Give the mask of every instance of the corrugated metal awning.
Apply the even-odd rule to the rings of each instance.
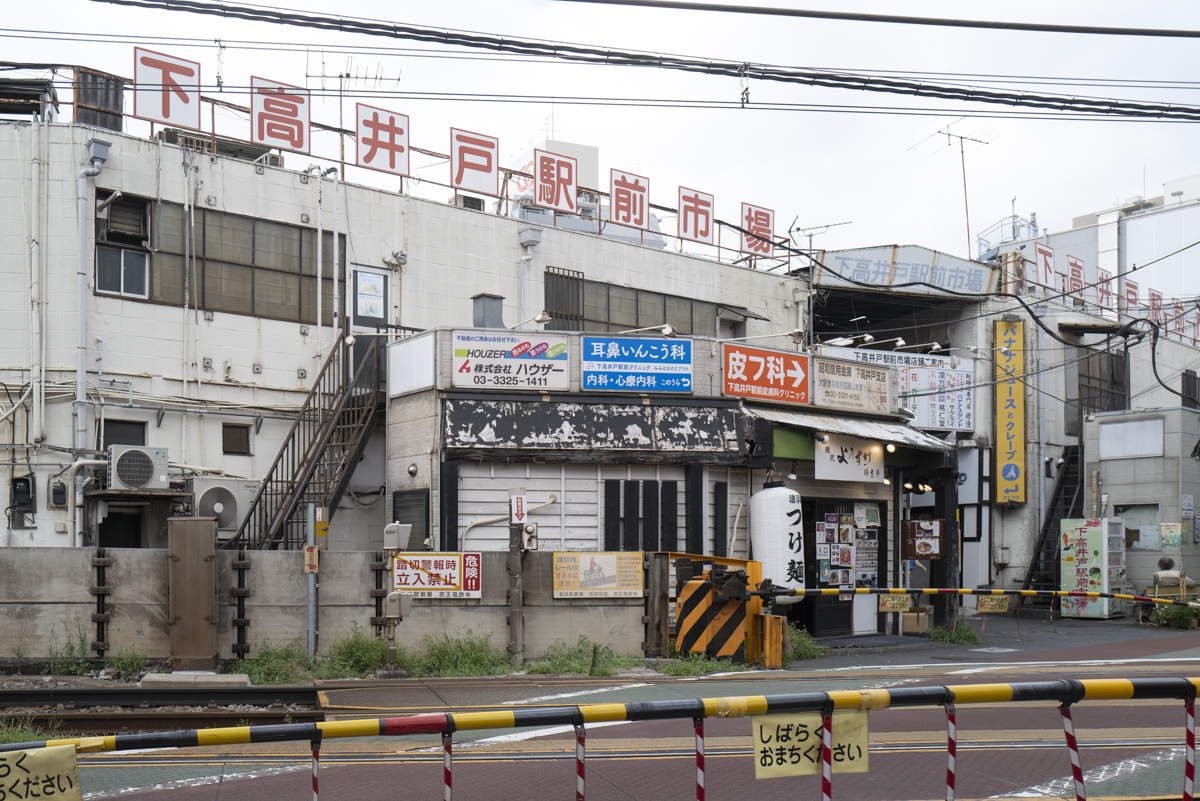
[[[809,430],[838,434],[900,445],[928,451],[949,452],[953,445],[926,433],[903,424],[878,422],[871,420],[797,411],[789,411],[746,405],[743,410],[750,416],[780,424]]]

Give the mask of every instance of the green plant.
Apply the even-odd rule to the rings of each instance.
[[[806,628],[800,627],[788,622],[787,627],[792,649],[791,657],[797,660],[818,658],[832,652],[830,648],[817,644]]]
[[[558,640],[539,660],[528,665],[528,672],[534,674],[548,674],[581,673],[591,676],[613,676],[619,668],[641,667],[645,662],[639,658],[620,656],[608,647],[593,643],[582,634],[575,645],[569,647],[564,640]]]
[[[22,672],[22,666],[25,652],[22,646],[19,644],[11,649],[16,662],[16,672],[19,676]]]
[[[935,642],[954,644],[980,644],[982,641],[977,632],[964,620],[960,620],[953,631],[941,626],[935,626],[930,629],[928,636],[930,641]]]
[[[86,630],[82,624],[77,623],[74,635],[67,634],[66,639],[60,644],[56,629],[52,626],[48,642],[50,673],[58,675],[82,675],[88,673],[91,667],[88,661],[89,645]]]
[[[736,664],[729,660],[723,659],[713,659],[704,654],[689,654],[678,657],[675,661],[662,664],[659,668],[659,672],[672,676],[696,676],[719,672],[743,671],[752,669],[752,666]]]
[[[108,653],[105,657],[106,667],[111,671],[129,674],[139,674],[146,668],[146,655],[141,653],[131,646],[126,646],[116,653]]]
[[[476,676],[505,674],[512,670],[509,658],[506,654],[492,647],[486,632],[479,635],[468,629],[453,638],[444,633],[436,636],[426,634],[427,653],[422,657],[405,658],[403,667],[413,676]],[[399,653],[396,661],[401,661]]]
[[[18,718],[0,718],[0,743],[14,743],[37,742],[52,739],[60,724],[56,721],[52,721],[48,727],[35,726],[29,718],[16,717]]]
[[[350,631],[337,638],[330,647],[317,672],[321,678],[342,678],[368,676],[387,665],[387,644],[385,640],[368,633],[358,622],[354,620]]]
[[[244,660],[238,665],[236,669],[247,674],[252,685],[260,685],[302,683],[311,679],[312,672],[317,666],[317,660],[309,656],[297,639],[288,643],[276,645],[267,640],[256,645],[253,658]]]
[[[1151,619],[1159,626],[1183,629],[1190,628],[1193,621],[1197,619],[1197,610],[1187,606],[1167,605],[1157,605],[1151,614]]]

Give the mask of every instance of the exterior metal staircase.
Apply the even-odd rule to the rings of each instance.
[[[223,548],[300,549],[306,544],[305,510],[308,503],[328,508],[330,517],[334,514],[373,429],[380,408],[377,337],[370,337],[370,344],[356,360],[353,346],[346,344],[346,327],[339,334],[278,454],[262,482],[248,512],[235,536],[225,543]]]
[[[1059,590],[1059,552],[1061,520],[1082,517],[1083,497],[1083,485],[1079,450],[1078,446],[1065,446],[1063,453],[1064,463],[1061,468],[1055,490],[1047,509],[1047,513],[1022,586],[1023,590]],[[1025,599],[1030,607],[1050,607],[1054,599],[1042,596]]]

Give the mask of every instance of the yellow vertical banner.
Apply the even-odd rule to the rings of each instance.
[[[996,461],[997,501],[1026,503],[1025,390],[1025,354],[1023,321],[1009,322],[999,319],[995,324],[995,342],[994,359],[996,367]]]

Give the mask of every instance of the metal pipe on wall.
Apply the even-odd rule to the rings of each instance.
[[[42,338],[42,307],[40,271],[41,265],[41,230],[40,225],[41,197],[41,174],[40,137],[35,130],[32,150],[31,173],[31,198],[32,214],[29,245],[30,293],[30,381],[34,397],[32,405],[32,436],[34,443],[43,440],[41,411],[37,401],[38,388],[42,381],[41,342]],[[20,132],[14,129],[19,137]]]
[[[99,175],[107,155],[108,143],[102,143],[103,155],[89,143],[89,156],[93,166],[80,170],[77,180],[77,351],[74,448],[80,452],[86,448],[86,418],[84,414],[86,397],[87,315],[86,302],[87,292],[87,223],[89,219],[87,212],[88,178]]]

